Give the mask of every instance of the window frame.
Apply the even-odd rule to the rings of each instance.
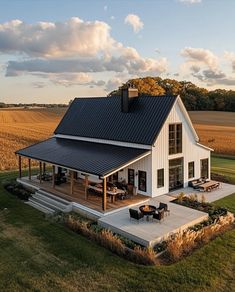
[[[146,192],[147,190],[147,173],[146,171],[138,170],[138,187],[139,191]],[[141,184],[141,179],[145,180],[144,181],[143,187],[141,186],[142,182]],[[141,176],[144,175],[144,177]]]
[[[130,185],[134,186],[135,184],[135,170],[130,168],[128,168],[128,185]],[[130,180],[131,176],[133,180],[133,183],[131,183],[131,178]],[[132,175],[130,173],[131,172],[133,172],[133,178]]]
[[[182,153],[182,151],[183,145],[182,147],[183,141],[182,142],[183,132],[183,128],[182,123],[175,123],[173,124],[169,124],[168,129],[168,151],[169,155],[172,155]]]
[[[195,176],[195,162],[194,161],[190,161],[189,163],[188,161],[188,179],[193,179]],[[192,171],[192,175],[190,175],[190,165],[191,163],[193,168],[191,169]]]
[[[203,158],[205,159],[200,159],[200,172],[201,178],[208,178],[209,176],[209,158]],[[203,171],[206,169],[203,170],[203,162],[206,161],[207,163],[206,175],[207,174],[206,176],[202,175],[202,171]]]
[[[164,168],[160,168],[162,169],[157,169],[157,188],[161,188],[164,187],[164,178],[165,180],[164,175]],[[161,178],[161,183],[159,183],[159,179]]]

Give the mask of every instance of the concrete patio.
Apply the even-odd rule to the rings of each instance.
[[[150,219],[148,222],[145,218],[139,221],[139,224],[137,220],[130,220],[129,212],[129,208],[124,209],[103,217],[98,220],[98,224],[130,239],[144,246],[153,246],[159,242],[166,239],[170,235],[179,231],[182,231],[189,227],[202,221],[208,218],[208,216],[206,213],[195,210],[169,202],[175,198],[167,195],[163,195],[149,200],[144,204],[149,204],[157,206],[159,205],[159,202],[167,203],[170,210],[170,216],[166,216],[164,220],[160,224],[158,221]],[[131,208],[138,209],[140,204]]]
[[[225,197],[233,193],[235,193],[235,185],[225,183],[221,183],[221,187],[218,189],[214,190],[210,192],[201,192],[197,190],[190,187],[188,187],[177,190],[170,193],[168,194],[174,198],[180,193],[182,192],[186,195],[195,194],[197,194],[199,200],[201,199],[202,195],[204,195],[206,202],[213,202],[220,199]]]

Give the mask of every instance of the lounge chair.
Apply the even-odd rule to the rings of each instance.
[[[137,210],[133,209],[129,209],[130,219],[130,220],[133,219],[138,220],[139,223],[139,220],[143,218],[144,216],[145,215]]]
[[[202,178],[198,178],[200,179],[196,179],[188,182],[188,186],[194,188],[194,189],[198,189],[200,185],[206,182],[206,179]]]
[[[161,222],[164,218],[164,209],[160,209],[162,210],[157,210],[159,211],[153,214],[153,219],[155,219],[159,221],[160,224]]]

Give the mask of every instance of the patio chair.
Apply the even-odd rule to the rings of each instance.
[[[138,220],[139,223],[139,220],[143,218],[144,216],[145,215],[137,210],[133,209],[129,209],[130,219],[130,220],[133,219]]]
[[[159,221],[160,224],[163,219],[164,221],[164,209],[159,209],[161,210],[157,210],[159,211],[153,214],[153,219],[155,219]]]
[[[165,203],[160,202],[159,207],[158,206],[157,210],[162,210],[163,209],[166,214],[169,215],[170,215],[170,210],[168,209],[168,205]]]

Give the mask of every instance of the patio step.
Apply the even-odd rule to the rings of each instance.
[[[33,198],[34,198],[41,201],[46,203],[54,207],[55,207],[61,211],[65,211],[70,207],[70,203],[68,202],[64,202],[55,199],[50,196],[48,196],[39,192],[35,192],[37,193],[33,194]]]
[[[44,189],[40,189],[36,192],[39,194],[41,194],[49,198],[53,198],[52,199],[66,205],[70,205],[71,203],[71,202],[67,200],[53,194],[47,191],[42,190]]]
[[[70,210],[69,208],[69,204],[62,203],[57,201],[58,200],[53,200],[51,197],[47,197],[47,196],[37,192],[36,193],[32,195],[32,196],[29,200],[35,203],[37,203],[48,208],[53,210],[56,211],[66,212]]]
[[[55,211],[37,202],[31,201],[31,199],[28,199],[30,200],[24,203],[46,214],[53,214]]]

